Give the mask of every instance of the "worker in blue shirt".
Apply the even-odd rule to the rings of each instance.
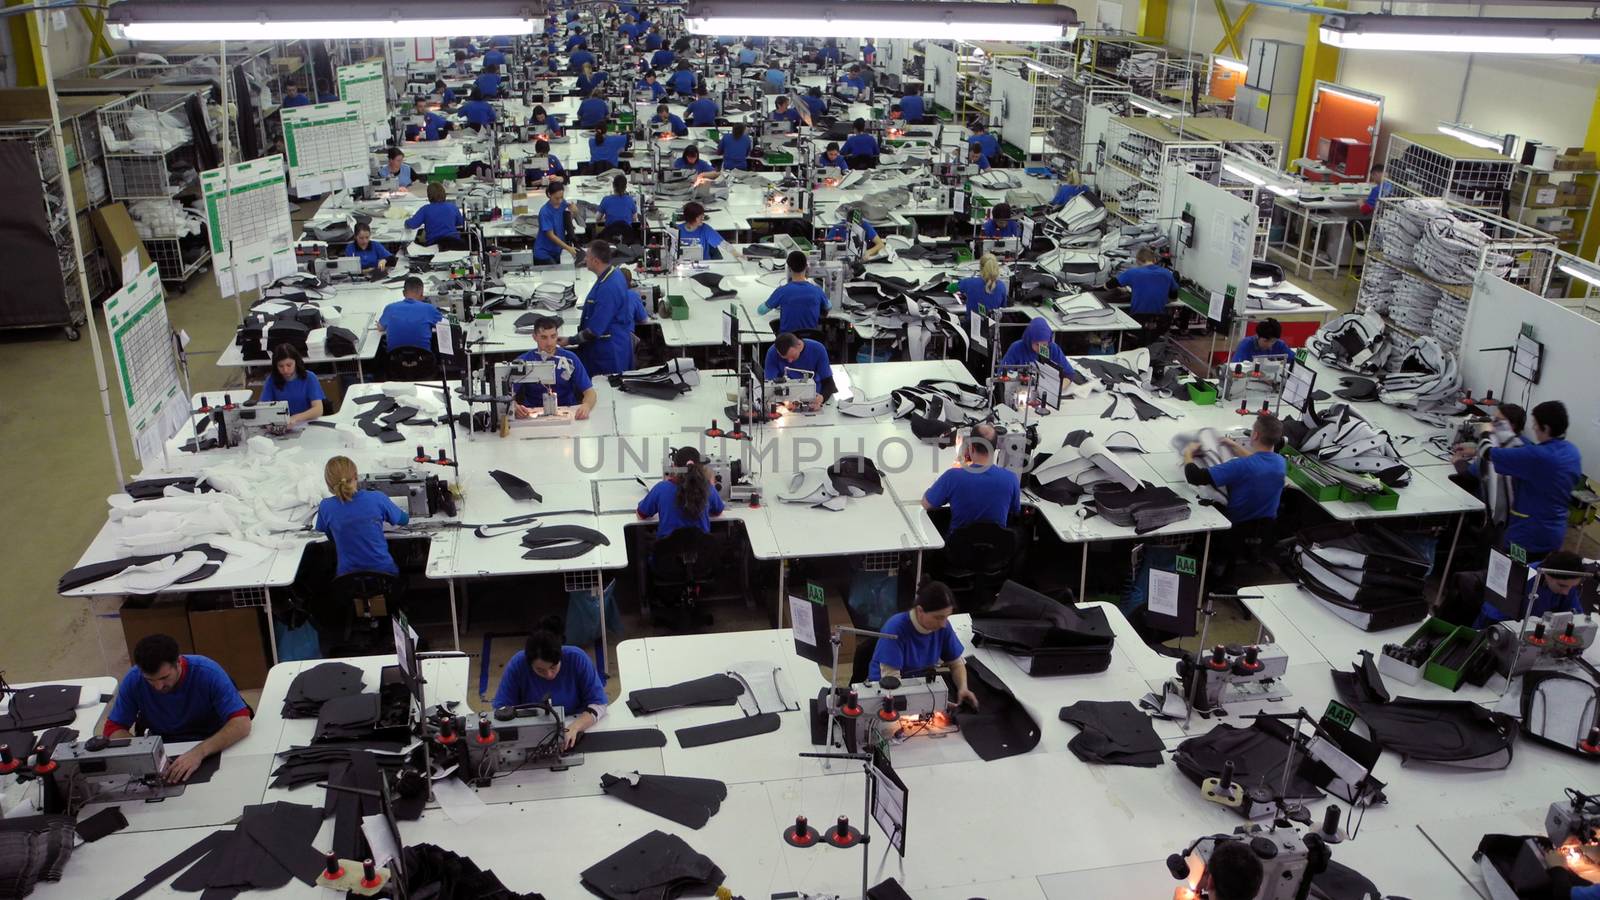
[[[818,156],[817,165],[818,169],[825,169],[830,167],[838,169],[841,176],[850,171],[850,164],[840,150],[840,145],[836,142],[831,142],[826,145],[824,152]]]
[[[412,168],[405,161],[405,153],[397,147],[392,147],[387,151],[386,162],[379,170],[379,180],[393,179],[398,187],[409,187],[415,178]]]
[[[1369,216],[1373,214],[1379,200],[1392,194],[1393,184],[1383,179],[1385,168],[1383,164],[1376,164],[1371,167],[1368,174],[1368,178],[1374,185],[1359,209],[1362,213]]]
[[[603,682],[588,655],[578,647],[562,644],[564,625],[559,617],[551,616],[544,619],[527,639],[524,648],[512,656],[501,676],[493,702],[494,709],[541,705],[547,701],[562,712],[564,726],[560,752],[571,750],[580,736],[606,715],[608,699]]]
[[[668,86],[680,97],[693,97],[699,79],[687,62],[678,64],[679,66],[668,79]]]
[[[723,135],[719,140],[718,152],[721,157],[721,167],[724,171],[749,169],[749,157],[754,148],[754,138],[746,133],[747,126],[743,123],[735,123],[731,129],[731,133]]]
[[[816,331],[820,329],[823,316],[831,307],[825,291],[807,277],[807,257],[799,251],[791,251],[786,259],[789,280],[775,290],[757,310],[757,315],[764,315],[774,310],[779,311],[778,331],[783,332]]]
[[[688,135],[688,127],[680,117],[671,113],[668,105],[663,103],[658,105],[655,116],[650,119],[648,123],[654,133],[661,135],[670,135],[675,138]]]
[[[273,372],[263,383],[259,398],[260,403],[280,401],[286,402],[290,417],[289,426],[293,427],[322,417],[324,408],[325,394],[316,376],[307,371],[299,351],[294,345],[285,343],[278,346],[273,352]]]
[[[689,125],[696,127],[707,127],[715,125],[719,110],[716,103],[709,98],[707,90],[703,85],[695,89],[696,99],[687,105],[685,112],[685,118]]]
[[[540,72],[552,74],[561,72],[559,61],[549,50],[541,49],[537,61],[535,65],[535,69]]]
[[[862,259],[865,261],[870,260],[882,253],[887,247],[886,243],[870,222],[866,221],[859,209],[851,209],[842,221],[830,226],[826,234],[826,241],[846,241],[850,238],[851,225],[861,225],[865,244]]]
[[[598,90],[609,77],[605,71],[595,71],[592,65],[586,63],[577,77],[575,86],[579,94],[587,97],[596,95]]]
[[[1583,560],[1577,554],[1566,551],[1554,551],[1541,562],[1534,562],[1528,566],[1528,579],[1530,587],[1541,568],[1550,571],[1540,579],[1532,605],[1528,605],[1527,590],[1511,591],[1510,605],[1519,610],[1527,610],[1527,619],[1538,619],[1549,613],[1569,612],[1580,615],[1585,611],[1582,596],[1583,577],[1575,575],[1559,575],[1555,572],[1586,572]],[[1496,622],[1521,619],[1521,614],[1508,616],[1495,603],[1486,601],[1482,604],[1472,628],[1482,629]]]
[[[611,115],[611,106],[603,96],[603,89],[597,88],[584,99],[578,106],[576,124],[578,128],[593,128],[603,123]]]
[[[1164,314],[1169,301],[1178,297],[1178,282],[1171,270],[1157,264],[1157,255],[1152,248],[1145,246],[1137,251],[1135,259],[1136,265],[1108,279],[1108,286],[1126,288],[1131,294],[1129,313],[1135,316],[1152,316]]]
[[[1054,334],[1047,320],[1036,316],[1030,320],[1021,337],[1010,344],[999,362],[1003,366],[1019,366],[1031,364],[1041,357],[1047,359],[1061,369],[1063,374],[1070,377],[1075,371],[1054,339]]]
[[[384,536],[383,524],[402,526],[409,522],[409,514],[382,492],[358,489],[359,473],[353,461],[343,456],[333,456],[325,465],[324,474],[325,482],[332,496],[321,501],[316,516],[316,528],[331,538],[334,543],[337,558],[336,577],[357,572],[374,572],[398,576],[399,570],[393,559]]]
[[[714,167],[708,162],[700,157],[697,145],[688,145],[678,159],[674,160],[672,166],[673,170],[689,170],[697,174],[702,174],[714,171]]]
[[[595,128],[589,142],[590,164],[591,174],[597,174],[607,169],[621,167],[620,155],[628,147],[629,139],[627,134],[608,135],[608,122],[602,121]]]
[[[569,51],[573,51],[574,49],[586,47],[588,42],[587,37],[580,31],[576,31],[566,39],[565,48]]]
[[[507,60],[505,55],[500,49],[489,49],[482,55],[482,64],[485,66],[506,66]]]
[[[631,369],[633,361],[632,329],[634,312],[626,276],[612,264],[612,249],[610,244],[602,239],[589,242],[584,259],[585,268],[595,275],[596,281],[586,295],[580,317],[578,336],[581,345],[577,352],[590,376],[617,374]]]
[[[1286,459],[1275,450],[1283,435],[1283,424],[1274,414],[1263,413],[1256,418],[1248,448],[1227,436],[1220,440],[1236,454],[1234,458],[1207,468],[1201,467],[1193,460],[1202,447],[1198,441],[1185,446],[1183,454],[1185,480],[1191,485],[1210,485],[1228,490],[1228,502],[1223,511],[1232,524],[1238,525],[1253,521],[1276,519],[1286,476]]]
[[[680,529],[691,528],[706,534],[710,534],[710,519],[723,513],[725,505],[698,450],[690,445],[673,450],[672,470],[647,492],[646,497],[637,505],[636,512],[640,519],[657,518],[656,539],[659,543]]]
[[[868,37],[860,49],[863,62],[868,65],[875,65],[876,55],[877,49],[872,38]]]
[[[649,63],[651,68],[659,71],[671,69],[676,61],[676,54],[669,48],[663,46],[653,51]]]
[[[1087,186],[1067,183],[1059,185],[1049,204],[1055,207],[1062,207],[1078,195],[1084,193],[1088,190]]]
[[[866,80],[859,65],[852,65],[845,76],[840,79],[840,83],[841,87],[848,88],[858,92],[865,91],[867,86]]]
[[[832,38],[826,40],[822,47],[817,50],[815,56],[816,61],[820,63],[839,63],[841,59],[841,55],[839,49]]]
[[[391,266],[392,254],[380,243],[373,241],[370,224],[363,222],[355,225],[353,241],[345,247],[344,257],[359,257],[362,270],[374,269],[381,273]]]
[[[742,67],[752,66],[756,64],[758,56],[757,52],[752,47],[746,46],[742,46],[739,50],[736,56],[737,64]]]
[[[220,664],[202,655],[181,654],[177,640],[166,633],[148,634],[133,647],[133,666],[121,679],[101,734],[109,740],[131,738],[137,724],[170,745],[191,740],[200,742],[183,754],[168,760],[161,776],[168,783],[183,783],[193,776],[207,757],[218,754],[245,738],[251,732],[251,711]],[[22,748],[19,757],[29,752]]]
[[[858,168],[869,167],[879,154],[879,146],[875,137],[867,133],[866,119],[858,118],[853,123],[853,132],[845,141],[842,149],[845,156]]]
[[[311,105],[312,99],[302,92],[299,84],[295,82],[285,84],[282,104],[282,108],[292,108]]]
[[[491,48],[503,49],[511,49],[514,45],[514,39],[509,35],[493,35],[488,42]]]
[[[529,124],[532,129],[537,132],[541,131],[555,137],[561,137],[562,127],[559,117],[551,116],[542,105],[536,105],[531,112]]]
[[[586,48],[581,48],[568,55],[568,72],[579,73],[587,66],[592,67],[597,61],[595,54]]]
[[[770,92],[781,92],[786,88],[787,74],[775,64],[770,64],[761,77]]]
[[[551,180],[546,187],[547,201],[538,214],[538,232],[533,249],[534,263],[541,265],[551,265],[560,263],[563,249],[577,258],[579,250],[567,241],[570,233],[570,216],[569,205],[564,198],[564,182]]]
[[[1255,334],[1244,337],[1230,357],[1230,363],[1241,363],[1250,362],[1259,356],[1287,357],[1293,355],[1293,350],[1281,338],[1283,325],[1274,318],[1267,318],[1256,325]]]
[[[1570,419],[1566,407],[1560,401],[1544,401],[1531,409],[1534,443],[1518,447],[1486,448],[1481,457],[1491,463],[1497,473],[1512,479],[1513,497],[1505,543],[1522,546],[1530,560],[1537,560],[1561,548],[1565,536],[1572,490],[1584,479],[1580,450],[1565,438]]]
[[[881,628],[884,633],[894,635],[896,639],[879,638],[875,645],[868,671],[868,681],[877,682],[886,676],[901,677],[930,671],[941,665],[948,666],[955,691],[953,706],[966,705],[976,712],[979,701],[968,686],[968,674],[963,655],[964,648],[948,620],[954,609],[954,600],[949,588],[940,582],[925,579],[917,590],[912,610],[892,615]]]
[[[598,395],[581,359],[570,350],[559,347],[558,335],[562,320],[552,316],[544,316],[534,322],[535,348],[517,358],[526,361],[541,361],[554,360],[558,366],[555,390],[558,407],[571,407],[575,419],[583,420],[588,418],[597,401]],[[546,387],[538,383],[525,383],[517,386],[513,407],[515,418],[522,419],[533,417],[542,409]]]
[[[921,94],[914,90],[901,97],[899,105],[903,121],[907,124],[920,124],[926,115],[925,100]]]
[[[649,69],[644,72],[643,76],[635,85],[636,92],[648,92],[650,102],[659,102],[666,92],[665,86],[659,83],[655,69]]]
[[[422,228],[422,232],[415,241],[426,246],[435,246],[441,249],[466,249],[460,233],[465,224],[465,218],[456,204],[448,201],[445,186],[435,181],[427,186],[428,203],[419,208],[413,215],[404,221],[407,228]]]
[[[410,276],[404,282],[402,299],[388,304],[379,315],[378,328],[384,333],[386,343],[390,352],[402,347],[414,347],[431,350],[435,325],[443,319],[442,312],[424,299],[424,283],[421,278]]]
[[[457,76],[464,76],[469,74],[471,68],[466,50],[458,49],[454,53],[454,61],[451,69]]]
[[[838,392],[826,349],[817,341],[801,337],[789,332],[780,333],[764,357],[764,379],[770,382],[784,376],[791,371],[812,372],[818,395],[811,402],[812,411],[819,410],[827,399]]]
[[[549,141],[541,138],[535,142],[535,153],[527,162],[525,172],[525,180],[530,186],[547,184],[551,182],[565,180],[567,173],[559,157],[551,152]]]
[[[828,115],[828,105],[819,88],[814,86],[809,88],[805,94],[801,96],[801,100],[805,105],[810,114],[812,124],[816,124],[819,119]]]
[[[770,115],[770,120],[774,122],[784,122],[791,128],[797,128],[801,122],[801,115],[799,111],[791,106],[789,99],[786,95],[781,95],[776,98],[774,108]]]
[[[923,496],[922,505],[926,511],[949,506],[950,516],[947,535],[953,535],[970,525],[982,523],[1006,526],[1010,518],[1021,512],[1020,480],[1017,474],[995,463],[993,458],[998,436],[993,424],[984,423],[976,426],[962,443],[960,466],[945,470]]]
[[[965,164],[969,170],[975,167],[978,172],[988,171],[991,167],[988,158],[984,156],[981,146],[974,144],[970,144],[968,148],[968,157]]]
[[[1009,204],[1003,202],[995,205],[991,210],[991,215],[983,224],[981,231],[983,238],[990,239],[1020,238],[1022,233],[1021,223],[1012,217],[1012,210]]]
[[[677,226],[680,246],[690,243],[696,244],[701,248],[702,259],[711,260],[723,258],[721,248],[723,240],[720,234],[706,220],[706,212],[702,204],[696,201],[690,201],[682,208],[682,220]]]
[[[458,98],[455,92],[441,79],[436,80],[433,90],[433,93],[438,96],[441,109],[447,109],[453,106]]]
[[[992,164],[995,160],[999,152],[999,142],[993,135],[988,133],[987,126],[980,121],[972,124],[970,128],[971,133],[967,140],[968,144],[980,147],[986,160]]]
[[[415,103],[415,115],[422,118],[423,123],[420,127],[415,125],[407,127],[406,136],[408,140],[420,139],[426,141],[437,141],[452,129],[449,121],[439,114],[432,111],[426,98],[418,98]]]
[[[498,66],[486,65],[482,72],[474,82],[475,90],[484,98],[494,98],[499,94],[503,79],[498,70]]]
[[[475,89],[470,99],[461,105],[459,113],[474,130],[481,131],[484,126],[497,121],[497,114],[493,106],[485,99],[485,95]]]
[[[980,259],[979,274],[961,279],[958,283],[958,291],[964,299],[968,313],[977,312],[985,315],[1006,306],[1008,294],[1008,284],[999,278],[1001,273],[998,260],[993,254],[985,253]]]
[[[613,178],[613,193],[602,199],[598,205],[598,213],[603,235],[608,232],[625,234],[631,238],[636,232],[633,226],[638,213],[637,200],[628,190],[629,186],[627,176],[619,174]]]

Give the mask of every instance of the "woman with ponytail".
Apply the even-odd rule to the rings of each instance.
[[[961,279],[958,283],[958,290],[965,300],[967,312],[985,314],[1004,307],[1007,301],[1008,289],[1007,284],[1000,280],[1000,266],[996,257],[991,253],[985,253],[980,260],[979,275]]]
[[[636,509],[641,520],[659,516],[657,539],[662,540],[679,529],[693,527],[710,534],[710,517],[719,516],[724,510],[724,503],[711,480],[711,472],[703,463],[699,453],[694,447],[683,447],[674,451],[672,458],[672,471],[648,492]]]
[[[560,617],[550,616],[542,620],[527,640],[525,648],[510,659],[501,677],[494,699],[494,708],[542,704],[546,701],[563,712],[566,724],[562,750],[570,749],[582,732],[590,728],[605,715],[608,703],[606,691],[594,665],[583,649],[563,643],[564,625]]]
[[[322,501],[317,511],[316,528],[334,540],[337,557],[337,577],[354,572],[378,572],[397,575],[399,570],[390,553],[384,534],[384,524],[405,525],[409,519],[408,512],[400,508],[385,494],[368,490],[358,490],[359,474],[354,462],[346,456],[334,456],[325,465],[325,483],[333,496]]]
[[[948,666],[956,692],[955,704],[967,703],[976,711],[979,702],[968,686],[967,670],[962,656],[964,648],[948,619],[955,609],[952,593],[944,583],[924,578],[918,588],[913,608],[890,617],[881,630],[897,639],[879,638],[869,668],[868,680],[875,682],[886,676],[904,677],[928,671],[942,664]]]

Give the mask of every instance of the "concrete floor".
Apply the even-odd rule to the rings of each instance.
[[[0,332],[0,383],[7,386],[0,399],[0,442],[17,467],[0,509],[11,524],[0,550],[0,572],[6,573],[0,592],[0,672],[16,682],[125,672],[128,664],[120,626],[109,608],[94,616],[86,601],[58,597],[55,587],[60,575],[72,567],[105,520],[106,496],[119,490],[104,427],[88,335],[78,342],[67,342],[59,329]],[[186,331],[191,339],[191,388],[196,392],[217,391],[242,384],[237,371],[216,368],[215,355],[230,342],[237,318],[233,300],[221,298],[209,270],[194,277],[183,292],[170,293],[167,308],[172,327]],[[719,607],[717,629],[767,628],[765,606],[755,609]],[[1347,307],[1354,295],[1354,281],[1340,279],[1307,285],[1332,302]],[[125,474],[139,471],[119,408],[112,411]],[[477,627],[463,637],[463,648],[477,655],[483,628]],[[513,650],[510,641],[502,641],[497,652],[497,670]],[[629,638],[648,633],[646,626],[629,616]],[[835,622],[847,620],[837,595],[831,599]],[[1230,614],[1245,640],[1254,628]],[[108,370],[113,405],[116,401],[115,373]],[[296,217],[308,216],[314,207],[307,203]]]

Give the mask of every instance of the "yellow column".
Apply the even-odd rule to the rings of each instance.
[[[1587,230],[1580,247],[1580,255],[1587,260],[1595,260],[1597,250],[1600,250],[1600,221],[1595,221],[1590,218],[1597,214],[1593,207],[1580,213],[1586,220]],[[1600,153],[1600,89],[1597,90],[1583,145],[1585,150]],[[1591,185],[1597,176],[1580,176],[1576,179],[1586,188],[1592,190]]]
[[[44,85],[48,76],[44,69],[37,28],[37,16],[32,13],[8,16],[13,50],[16,59],[17,87],[31,87]],[[32,0],[6,0],[6,6],[33,6]]]
[[[1139,36],[1159,42],[1164,42],[1168,13],[1168,0],[1140,0],[1139,16],[1136,32]]]
[[[1284,158],[1286,163],[1301,157],[1306,137],[1314,88],[1317,80],[1336,81],[1340,54],[1336,48],[1323,44],[1319,38],[1319,29],[1324,17],[1309,16],[1293,126],[1289,144],[1285,149]],[[1347,0],[1324,0],[1320,5],[1339,10],[1348,9]]]

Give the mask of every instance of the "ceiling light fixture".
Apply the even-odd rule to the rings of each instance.
[[[1343,49],[1546,55],[1586,55],[1600,53],[1600,20],[1579,18],[1561,19],[1530,19],[1361,14],[1327,16],[1319,28],[1321,42]]]
[[[1080,24],[1073,8],[1055,5],[1017,5],[974,2],[929,2],[925,0],[817,0],[804,4],[803,15],[792,0],[698,0],[688,5],[684,24],[690,33],[705,35],[811,37],[987,41],[1054,42],[1075,40]]]
[[[1227,57],[1215,56],[1212,61],[1214,65],[1243,73],[1248,73],[1248,67],[1245,63]]]
[[[1600,287],[1600,274],[1596,274],[1586,269],[1581,269],[1573,265],[1566,263],[1558,263],[1557,268],[1563,272],[1595,286]]]
[[[320,39],[395,38],[499,35],[526,35],[543,26],[544,3],[527,0],[453,0],[448,6],[449,18],[442,18],[439,3],[414,0],[347,0],[334,4],[304,0],[276,0],[270,5],[219,0],[126,0],[112,7],[106,23],[119,30],[124,38],[135,41],[223,41],[290,40],[313,35]]]
[[[1505,145],[1505,136],[1485,132],[1460,123],[1450,123],[1440,122],[1436,129],[1439,133],[1456,138],[1474,146],[1498,152],[1503,152]]]

